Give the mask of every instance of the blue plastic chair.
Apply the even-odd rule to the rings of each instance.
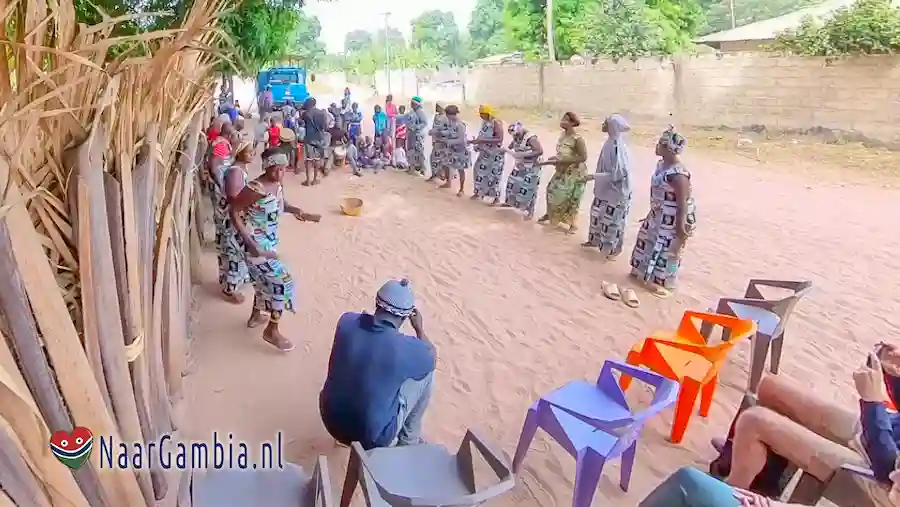
[[[520,436],[512,466],[514,474],[519,470],[536,431],[540,427],[576,458],[576,476],[572,507],[590,507],[603,467],[608,460],[622,457],[620,486],[624,491],[628,489],[635,457],[637,441],[647,420],[676,402],[679,390],[678,383],[646,369],[629,365],[620,361],[609,360],[604,363],[596,384],[583,381],[574,381],[542,397],[529,410]],[[652,404],[644,411],[637,413],[632,411],[613,373],[614,369],[656,388]]]

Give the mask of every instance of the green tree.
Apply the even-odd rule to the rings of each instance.
[[[656,12],[635,0],[615,0],[604,6],[598,3],[592,6],[577,23],[573,33],[572,45],[581,53],[606,56],[614,59],[625,58],[633,59],[667,52],[665,31],[662,26],[667,22]]]
[[[347,33],[344,40],[344,51],[347,53],[357,52],[369,47],[373,44],[373,37],[371,32],[364,30],[354,30]]]
[[[418,51],[423,51],[436,54],[443,63],[459,65],[465,63],[466,53],[459,29],[451,12],[435,10],[431,10],[423,13],[411,21],[412,34],[410,43],[410,47]]]
[[[832,14],[830,18],[823,22],[807,17],[798,29],[784,32],[779,35],[769,49],[803,55],[824,56],[891,54],[900,51],[900,9],[893,7],[890,0],[858,0],[852,7],[839,9]]]
[[[581,51],[604,55],[613,54],[642,55],[649,51],[653,53],[673,53],[688,45],[703,21],[703,14],[696,0],[586,0],[559,0],[554,3],[554,41],[558,58],[564,60]],[[534,57],[546,55],[545,0],[509,0],[506,5],[504,23],[515,47]],[[631,44],[627,50],[613,50],[617,43]],[[661,37],[658,41],[653,42],[652,37]]]
[[[233,46],[229,48],[234,54],[233,62],[236,73],[240,75],[251,76],[272,62],[284,59],[293,45],[295,31],[299,22],[301,11],[292,6],[275,5],[262,0],[243,0],[238,7],[220,20],[220,26],[230,38]]]
[[[317,17],[308,15],[301,11],[299,13],[293,37],[293,46],[291,49],[292,56],[298,57],[302,60],[306,61],[309,66],[315,65],[317,61],[325,56],[325,45],[320,39],[322,27]]]
[[[504,0],[478,0],[472,12],[470,21],[468,25],[468,30],[470,45],[470,55],[475,59],[507,52],[512,50],[509,43],[504,26]]]

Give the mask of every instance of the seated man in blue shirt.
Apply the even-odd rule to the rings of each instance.
[[[727,442],[713,444],[723,449],[710,468],[715,475],[726,477],[727,483],[738,488],[752,489],[770,496],[776,496],[779,479],[788,463],[792,463],[825,483],[843,463],[869,466],[881,488],[872,488],[865,484],[867,493],[879,504],[886,500],[887,493],[900,484],[896,484],[900,437],[900,416],[887,410],[888,392],[895,395],[900,393],[900,348],[882,344],[852,376],[860,399],[858,410],[852,410],[835,402],[819,398],[811,389],[779,376],[765,376],[758,386],[757,405],[744,410],[736,419]]]
[[[357,440],[365,449],[420,443],[422,418],[430,400],[436,357],[435,349],[424,333],[421,314],[416,310],[408,279],[388,281],[377,293],[374,314],[348,312],[339,317],[326,380],[320,395],[320,411],[325,428],[339,442],[346,445]],[[407,336],[399,330],[408,318],[417,337]]]

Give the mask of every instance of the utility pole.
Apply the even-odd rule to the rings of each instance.
[[[384,34],[385,56],[385,71],[387,83],[388,94],[392,94],[391,85],[391,53],[388,32],[388,19],[392,13],[389,12],[381,13],[384,18]]]
[[[550,61],[556,61],[555,47],[554,40],[555,42],[554,31],[554,22],[553,13],[554,7],[553,0],[547,0],[546,5],[546,32],[549,56]]]
[[[736,28],[735,9],[735,4],[734,0],[729,0],[729,4],[731,21],[731,27],[732,29]]]

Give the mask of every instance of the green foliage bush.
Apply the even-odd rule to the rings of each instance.
[[[853,6],[835,11],[830,18],[823,22],[807,17],[796,30],[786,31],[778,35],[775,41],[767,49],[801,55],[821,56],[896,54],[900,49],[900,9],[893,7],[890,0],[859,0]]]

